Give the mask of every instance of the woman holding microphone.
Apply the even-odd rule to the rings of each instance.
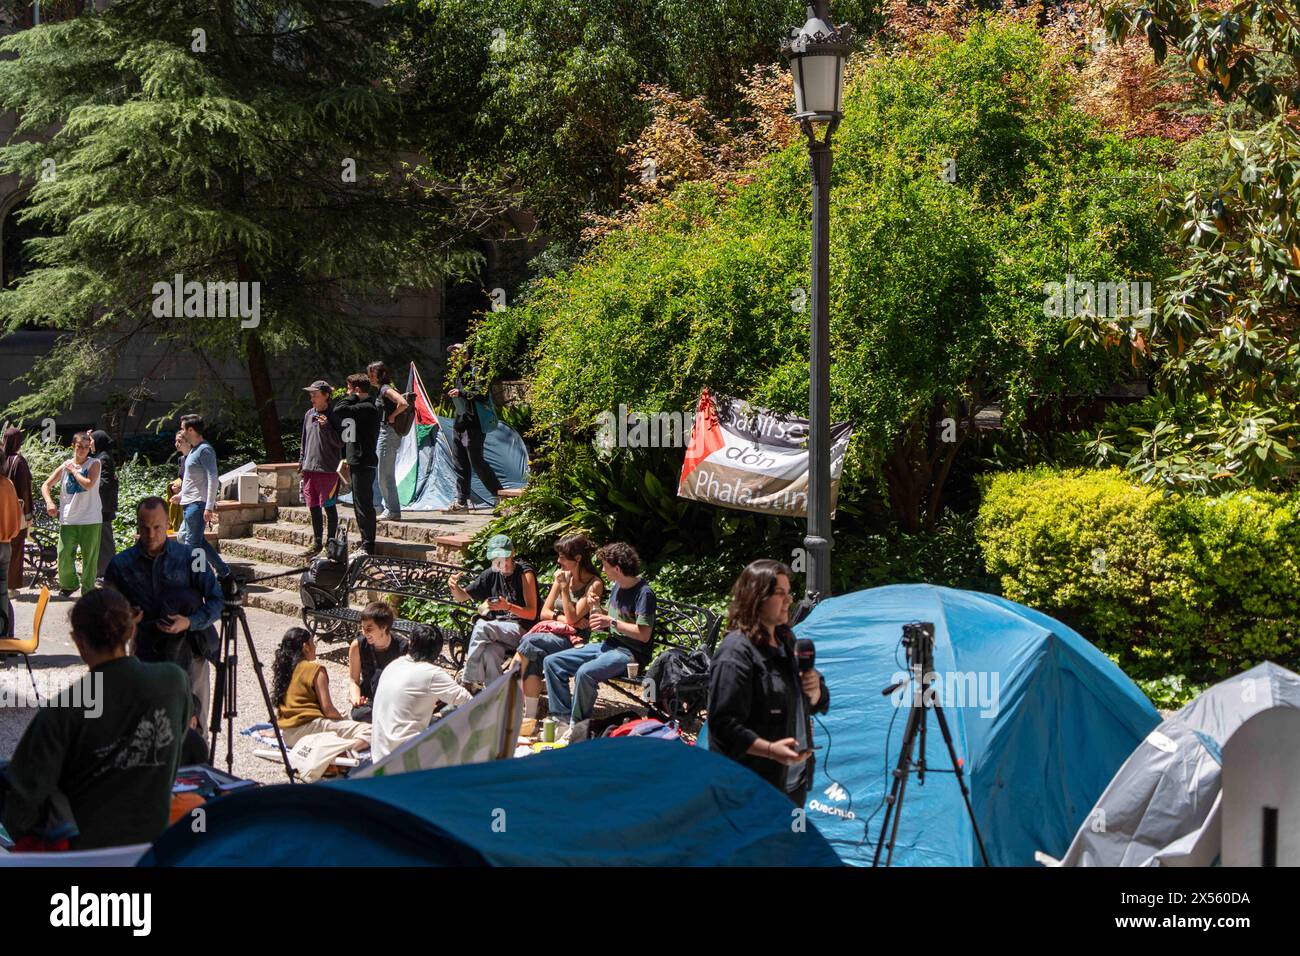
[[[795,653],[795,637],[787,622],[792,602],[790,569],[780,562],[763,559],[748,564],[733,586],[727,633],[712,662],[710,673],[708,732],[709,749],[738,761],[787,795],[795,805],[803,806],[813,775],[811,714],[827,712],[830,698],[820,673],[815,668],[800,674]]]

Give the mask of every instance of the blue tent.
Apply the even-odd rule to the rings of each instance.
[[[831,709],[815,732],[818,766],[808,802],[808,813],[847,864],[870,865],[912,698],[903,688],[886,697],[881,691],[906,677],[901,626],[925,620],[935,624],[935,698],[942,703],[966,777],[981,832],[992,865],[1034,865],[1035,850],[1061,857],[1084,818],[1121,765],[1160,718],[1146,697],[1116,665],[1076,632],[1044,614],[996,596],[926,585],[893,585],[824,600],[795,630],[815,642],[817,663],[831,692]],[[908,781],[893,865],[979,865],[979,852],[937,721],[930,714],[926,755],[930,771],[921,787],[914,774]]]
[[[623,866],[744,865],[839,866],[836,854],[814,827],[797,828],[792,805],[768,784],[730,760],[675,741],[618,739],[593,741],[530,757],[328,784],[271,786],[228,796],[207,806],[205,833],[193,833],[188,817],[163,833],[140,865],[257,865],[332,866],[381,865],[558,865]]]

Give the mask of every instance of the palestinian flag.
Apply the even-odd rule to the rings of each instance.
[[[413,426],[401,440],[398,451],[395,470],[400,503],[404,506],[412,503],[415,498],[419,473],[419,449],[428,445],[432,439],[430,434],[438,428],[429,395],[415,365],[411,361],[406,394],[415,393],[415,420]]]
[[[679,482],[678,496],[741,510],[796,517],[807,516],[809,469],[808,439],[810,427],[809,419],[777,413],[722,395],[713,396],[706,387],[701,395]],[[852,432],[851,422],[831,426],[831,507],[834,512],[842,466]]]

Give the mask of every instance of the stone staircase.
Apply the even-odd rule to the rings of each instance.
[[[245,605],[300,619],[302,608],[298,593],[300,572],[307,562],[303,555],[313,539],[309,510],[301,506],[278,506],[275,520],[250,523],[248,537],[222,538],[219,549],[224,559],[247,577],[283,576],[247,587]],[[493,519],[489,511],[461,515],[424,514],[397,522],[382,521],[377,524],[375,553],[416,559],[461,563],[470,538]],[[348,528],[349,554],[355,554],[361,543],[349,508],[340,507],[340,519]]]

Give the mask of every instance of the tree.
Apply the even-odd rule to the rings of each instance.
[[[17,133],[0,152],[0,167],[32,184],[27,216],[54,233],[30,243],[37,267],[0,296],[0,316],[9,331],[29,323],[64,330],[56,346],[26,377],[34,388],[6,411],[20,418],[67,406],[79,389],[104,377],[125,350],[152,336],[204,363],[236,354],[244,361],[268,455],[283,458],[268,357],[306,351],[352,369],[382,331],[365,316],[365,301],[391,296],[402,286],[425,287],[468,267],[455,188],[414,177],[405,165],[423,117],[401,79],[394,50],[416,11],[410,4],[377,5],[355,0],[120,0],[104,10],[10,35],[0,48],[17,57],[0,62],[0,104],[19,113]],[[219,311],[227,283],[237,283],[248,315]],[[170,316],[173,295],[164,289],[182,275],[183,307]],[[209,410],[218,396],[193,396]]]
[[[1115,283],[1148,279],[1160,266],[1160,232],[1151,220],[1155,197],[1129,177],[1153,176],[1167,157],[1161,143],[1109,137],[1067,102],[1066,81],[1033,27],[980,18],[959,40],[937,39],[922,54],[869,61],[851,83],[837,140],[832,199],[832,415],[856,423],[842,501],[876,480],[884,486],[899,526],[910,531],[934,526],[944,507],[944,485],[981,409],[997,400],[1009,428],[1021,421],[1031,401],[1088,392],[1120,375],[1129,357],[1119,350],[1068,343],[1068,316],[1045,307],[1044,287],[1074,271],[1080,279]],[[806,148],[800,141],[768,157],[720,190],[714,181],[686,182],[631,223],[607,235],[571,271],[540,281],[521,303],[485,318],[474,333],[480,355],[499,366],[520,365],[530,374],[537,435],[563,442],[621,404],[645,412],[690,409],[704,385],[789,413],[807,408],[809,189]]]
[[[1183,488],[1209,489],[1223,485],[1272,486],[1294,481],[1298,473],[1295,454],[1300,438],[1300,304],[1300,133],[1294,108],[1300,104],[1300,81],[1294,53],[1300,43],[1300,26],[1292,5],[1274,1],[1207,6],[1183,0],[1148,2],[1110,1],[1097,5],[1111,37],[1121,43],[1132,35],[1144,36],[1157,63],[1179,61],[1203,91],[1220,101],[1215,128],[1187,155],[1188,185],[1165,196],[1164,219],[1179,241],[1180,269],[1165,283],[1152,314],[1128,325],[1128,330],[1142,338],[1158,368],[1162,393],[1148,405],[1148,422],[1135,427],[1136,442],[1103,433],[1094,445],[1100,459],[1122,458],[1145,479]],[[1110,334],[1093,323],[1081,322],[1079,331],[1092,339]]]

